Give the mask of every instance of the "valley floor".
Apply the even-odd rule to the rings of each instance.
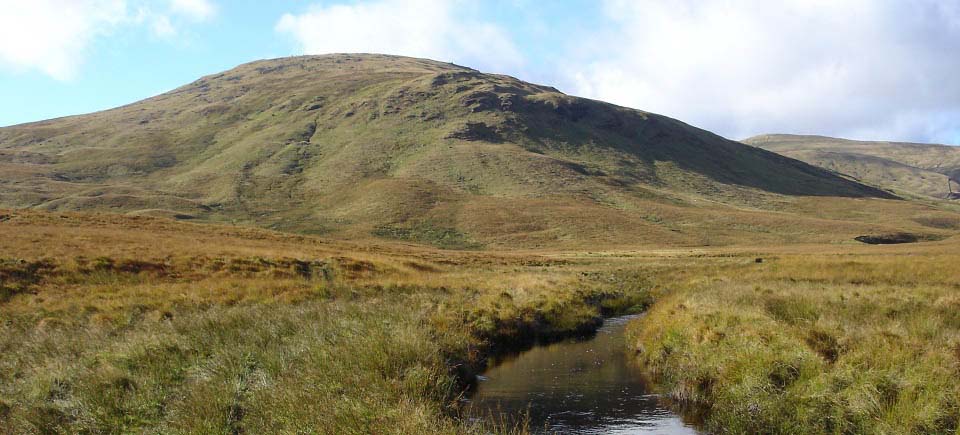
[[[490,427],[458,419],[458,397],[489,354],[594,329],[604,315],[647,310],[648,314],[630,325],[630,341],[644,367],[667,398],[694,413],[713,432],[956,433],[960,413],[960,271],[957,239],[897,246],[832,245],[578,252],[469,252],[433,250],[412,245],[334,241],[254,229],[183,223],[155,218],[17,211],[0,211],[0,433],[460,433],[523,432],[523,428]]]

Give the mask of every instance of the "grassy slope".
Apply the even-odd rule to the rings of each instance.
[[[944,198],[948,192],[947,184],[948,176],[960,179],[960,148],[942,145],[906,143],[856,141],[818,136],[772,135],[762,135],[744,140],[745,143],[753,145],[810,163],[830,170],[849,175],[865,183],[893,190],[899,194]]]
[[[0,206],[59,210],[94,210],[198,218],[349,238],[390,237],[447,247],[584,247],[596,245],[677,244],[726,243],[753,236],[782,241],[798,238],[777,228],[816,228],[817,222],[783,215],[799,197],[882,197],[886,194],[783,156],[742,145],[661,116],[561,94],[551,88],[429,60],[373,55],[333,55],[258,61],[207,77],[163,95],[111,110],[0,129]],[[765,221],[756,230],[744,229],[719,238],[707,231],[716,219]],[[853,222],[843,236],[870,230]]]

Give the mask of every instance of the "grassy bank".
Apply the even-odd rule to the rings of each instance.
[[[634,272],[611,270],[532,256],[500,257],[488,254],[412,251],[321,245],[268,232],[217,235],[218,244],[195,249],[189,239],[163,238],[163,225],[140,235],[114,230],[115,221],[51,227],[28,225],[0,241],[0,245],[31,234],[57,231],[63,237],[40,239],[47,249],[24,245],[20,252],[44,252],[50,255],[0,259],[0,433],[487,433],[493,429],[456,419],[462,386],[492,352],[586,331],[598,325],[601,314],[645,306],[649,301],[649,285]],[[170,233],[218,231],[217,227],[178,225]],[[151,250],[157,257],[129,256],[142,250]],[[94,246],[81,240],[102,241]]]
[[[708,430],[718,433],[957,433],[960,416],[960,283],[956,245],[941,244],[930,247],[888,248],[860,254],[790,254],[759,263],[739,258],[694,261],[662,272],[674,288],[630,332],[640,359],[670,399],[702,411]]]

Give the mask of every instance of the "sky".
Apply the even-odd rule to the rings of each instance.
[[[736,140],[763,133],[819,134],[846,138],[960,144],[960,0],[339,0],[0,0],[0,126],[107,109],[162,93],[205,76],[257,59],[340,52],[374,52],[432,58],[556,87],[566,93],[667,115]]]

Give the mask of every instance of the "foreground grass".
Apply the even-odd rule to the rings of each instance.
[[[442,418],[434,402],[454,388],[441,360],[441,345],[419,330],[412,311],[399,309],[403,304],[367,305],[344,303],[309,302],[296,305],[257,305],[181,311],[166,318],[145,318],[102,327],[67,320],[61,324],[19,322],[3,325],[3,382],[5,416],[0,431],[7,433],[61,432],[66,433],[110,433],[152,431],[167,433],[269,433],[279,429],[290,432],[421,432],[427,429],[455,433],[452,423]]]
[[[457,403],[463,387],[491,353],[592,330],[604,315],[653,308],[629,329],[640,360],[670,399],[698,410],[706,428],[715,433],[956,433],[960,411],[960,273],[957,241],[891,247],[859,246],[699,249],[554,254],[450,252],[405,245],[353,244],[251,229],[187,224],[153,218],[22,212],[0,226],[0,433],[505,433],[524,429],[460,420]]]
[[[519,346],[538,340],[580,333],[598,325],[602,310],[621,311],[646,304],[649,296],[638,277],[623,272],[600,275],[509,263],[464,271],[454,266],[444,272],[419,263],[410,271],[389,263],[341,258],[309,261],[280,258],[231,258],[185,257],[147,261],[106,257],[3,261],[0,266],[5,295],[0,314],[0,433],[452,433],[510,432],[510,428],[492,428],[455,418],[463,383],[484,364],[484,357],[500,347]]]
[[[668,272],[675,291],[660,300],[642,321],[632,325],[631,333],[640,359],[670,398],[700,411],[709,431],[723,433],[957,433],[960,416],[960,271],[956,267],[960,256],[953,254],[892,254],[881,255],[791,255],[758,264],[735,258],[722,262],[693,264]]]

